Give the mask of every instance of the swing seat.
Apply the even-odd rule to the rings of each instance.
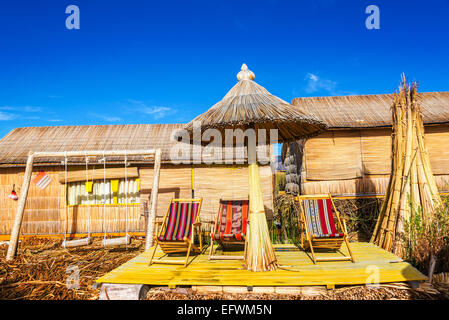
[[[163,264],[180,264],[186,267],[188,263],[189,256],[191,252],[200,253],[202,249],[201,223],[199,219],[199,215],[203,198],[199,199],[171,199],[169,206],[163,220],[162,225],[158,232],[155,245],[149,263],[150,265],[154,263]],[[153,259],[158,246],[160,247],[165,254],[171,254],[186,253],[186,260],[169,260]],[[194,244],[195,232],[196,227],[198,229],[199,247]]]
[[[102,241],[104,247],[114,246],[127,245],[131,244],[131,236],[127,234],[126,236],[122,237],[108,239],[104,239],[103,242]]]
[[[93,238],[89,236],[85,238],[73,240],[65,240],[62,242],[62,246],[63,248],[78,247],[91,245],[93,241]]]

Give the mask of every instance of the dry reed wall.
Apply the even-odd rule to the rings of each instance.
[[[388,184],[391,167],[391,129],[387,128],[379,129],[343,130],[328,131],[306,142],[301,173],[301,194],[314,194],[331,193],[337,195],[385,194]],[[440,191],[449,191],[449,125],[434,125],[425,127],[426,132],[425,139],[429,154],[432,168]]]
[[[67,233],[86,233],[90,229],[91,233],[114,232],[124,232],[126,229],[131,232],[143,232],[145,228],[145,213],[150,205],[149,200],[153,182],[153,166],[143,166],[139,167],[141,205],[124,206],[120,205],[96,206],[80,206],[68,207],[67,211],[68,219],[66,217],[64,185],[58,182],[59,174],[64,172],[62,167],[44,167],[34,166],[33,177],[42,169],[51,177],[51,182],[45,190],[41,190],[32,182],[30,186],[21,230],[23,234],[61,234],[65,232],[67,222]],[[201,219],[204,223],[204,229],[209,230],[209,222],[213,221],[218,210],[219,199],[242,198],[248,198],[248,170],[246,165],[232,166],[195,166],[195,197],[203,197],[203,204],[201,212]],[[163,164],[161,168],[157,214],[158,220],[164,215],[170,198],[191,198],[192,165],[176,165]],[[0,234],[6,235],[10,233],[14,220],[15,212],[18,202],[8,198],[14,183],[19,196],[24,174],[24,166],[14,168],[0,168]],[[263,195],[268,217],[272,217],[273,199],[273,193],[272,174],[269,166],[260,166],[260,173]],[[71,167],[70,170],[83,170],[83,167]]]

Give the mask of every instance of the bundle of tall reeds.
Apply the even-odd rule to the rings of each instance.
[[[394,102],[392,108],[393,127],[392,140],[392,170],[385,200],[382,205],[371,241],[383,248],[401,256],[403,252],[404,227],[411,215],[412,210],[421,214],[424,220],[438,208],[442,203],[432,171],[429,158],[424,139],[424,128],[419,105],[417,99],[417,83],[408,84],[402,74],[402,82],[398,91],[394,96]]]

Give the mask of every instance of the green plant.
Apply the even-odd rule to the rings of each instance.
[[[273,243],[293,243],[297,244],[299,237],[299,228],[298,224],[299,210],[298,205],[295,201],[293,195],[277,195],[274,201],[274,210],[273,219],[270,232],[271,239]]]
[[[286,176],[285,172],[276,172],[275,175],[275,194],[279,194],[279,191],[285,191],[286,181]]]
[[[443,199],[443,205],[434,210],[433,212],[424,217],[422,208],[419,206],[415,208],[409,200],[411,211],[410,217],[405,223],[405,231],[403,235],[404,243],[404,258],[422,271],[428,273],[430,281],[434,272],[441,272],[448,271],[449,249],[449,203],[448,199]]]
[[[347,218],[346,222],[349,235],[349,239],[357,241],[369,241],[374,229],[382,201],[382,199],[360,199],[335,199],[334,202],[339,213]]]

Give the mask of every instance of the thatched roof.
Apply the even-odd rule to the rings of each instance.
[[[313,115],[328,125],[330,129],[347,128],[356,128],[387,127],[392,125],[391,107],[393,102],[393,94],[377,94],[372,95],[335,96],[329,97],[314,97],[296,98],[292,100],[292,105],[296,106],[297,110]],[[418,100],[420,104],[424,123],[426,124],[449,123],[449,92],[427,92],[418,94]]]
[[[170,163],[170,152],[177,142],[170,137],[185,126],[185,124],[142,124],[140,125],[105,125],[71,126],[33,127],[17,128],[13,130],[0,141],[0,166],[7,166],[22,165],[26,163],[27,157],[29,151],[39,152],[101,150],[135,150],[161,148],[162,152],[162,162]],[[34,163],[49,164],[59,164],[62,159],[50,158],[37,158]],[[128,156],[129,162],[152,162],[152,160],[141,157]],[[108,158],[108,162],[123,161],[123,157]],[[80,163],[84,159],[68,159],[73,163]],[[236,153],[235,158],[239,160],[246,159]],[[187,144],[193,156],[193,147]],[[187,159],[181,159],[191,161],[192,156]],[[226,152],[223,151],[223,158]]]
[[[268,134],[270,129],[278,129],[278,136],[280,141],[289,141],[297,138],[313,136],[322,131],[326,126],[314,116],[306,115],[303,111],[295,109],[287,102],[271,94],[263,87],[253,81],[255,77],[253,73],[243,64],[242,68],[237,76],[238,82],[224,97],[221,101],[212,106],[209,110],[192,120],[185,128],[192,132],[195,122],[200,123],[202,131],[212,128],[220,130],[224,139],[224,129],[244,129],[248,128],[261,129],[266,129]]]

